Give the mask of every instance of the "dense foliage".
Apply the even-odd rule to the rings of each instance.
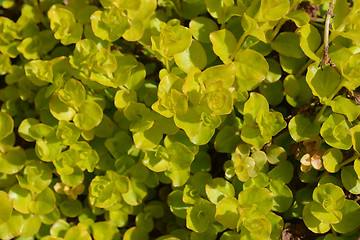
[[[360,226],[360,127],[360,96],[357,92],[360,79],[360,0],[312,0],[308,2],[300,0],[33,0],[24,1],[0,0],[0,39],[0,239],[83,240],[121,239],[128,240],[204,240],[323,239],[327,240],[358,239]]]

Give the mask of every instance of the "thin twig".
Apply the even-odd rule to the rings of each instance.
[[[328,56],[329,40],[329,35],[330,27],[331,23],[330,23],[332,18],[334,17],[333,13],[334,5],[334,0],[331,0],[330,7],[327,13],[326,12],[326,17],[324,31],[324,47],[323,58],[319,65],[319,67],[323,68],[323,65],[329,64],[331,66],[335,68],[335,64],[332,61]]]

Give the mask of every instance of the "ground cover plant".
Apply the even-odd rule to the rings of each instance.
[[[0,239],[41,240],[109,239],[140,240],[152,239],[161,240],[234,240],[295,239],[354,240],[360,238],[360,125],[359,121],[360,109],[360,1],[334,0],[84,0],[30,0],[26,1],[0,0]]]

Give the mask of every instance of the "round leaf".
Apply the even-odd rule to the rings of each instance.
[[[346,150],[350,149],[352,145],[351,136],[349,132],[350,126],[349,122],[347,121],[343,115],[336,114],[332,114],[323,124],[320,130],[320,132],[326,143],[335,148],[343,149]]]
[[[8,221],[12,213],[13,208],[13,204],[11,199],[7,193],[3,191],[0,191],[0,224],[2,224]]]
[[[206,191],[206,194],[208,198],[213,204],[217,204],[222,198],[229,197],[234,197],[235,193],[235,191],[233,185],[224,179],[222,178],[216,178],[211,180],[207,183],[205,187]]]
[[[13,132],[14,123],[13,118],[12,120],[11,116],[6,113],[0,111],[0,140],[4,139],[6,137],[11,134],[12,130]]]
[[[330,148],[332,149],[328,149],[324,154],[322,158],[324,167],[328,172],[333,173],[334,173],[340,170],[340,165],[338,165],[342,162],[343,158],[343,155],[341,151],[339,149],[335,148]]]
[[[264,214],[268,213],[271,209],[273,205],[273,201],[274,197],[268,189],[264,188],[251,187],[244,190],[239,193],[238,199],[241,208],[252,208],[260,213]]]
[[[218,29],[217,24],[209,18],[200,16],[201,17],[192,18],[189,24],[189,29],[191,33],[195,39],[202,43],[210,43],[209,35]]]
[[[39,215],[50,213],[55,207],[55,203],[56,201],[55,196],[53,192],[50,188],[45,188],[43,191],[36,195],[32,202],[30,203],[29,208],[30,211],[35,214],[41,214]]]
[[[330,229],[330,224],[322,222],[316,218],[311,214],[310,209],[313,204],[316,204],[316,202],[312,202],[312,203],[305,205],[303,209],[303,215],[302,213],[303,220],[305,224],[312,232],[317,233],[325,233],[329,231]]]
[[[75,126],[82,130],[87,131],[88,131],[99,125],[101,121],[103,116],[103,112],[101,108],[96,102],[90,101],[85,101],[80,107],[78,113],[75,115],[73,120],[75,124]]]
[[[174,55],[175,62],[179,67],[181,70],[187,73],[189,72],[191,68],[197,67],[201,70],[205,68],[207,64],[207,58],[205,50],[199,42],[195,40],[192,40],[190,47],[183,52]]]
[[[312,123],[310,119],[300,114],[297,115],[291,119],[288,126],[291,137],[297,142],[304,141],[302,140],[310,139],[318,135],[320,131],[320,124],[316,123]]]
[[[232,197],[225,197],[216,204],[216,208],[215,219],[225,227],[231,229],[235,229],[237,225],[240,215],[238,210],[239,206],[239,203],[236,198]]]
[[[353,194],[360,194],[360,180],[357,175],[355,171],[353,166],[346,166],[342,168],[341,175],[341,179],[344,186],[346,190]]]
[[[292,205],[293,201],[293,195],[291,190],[284,182],[276,180],[272,180],[270,183],[269,189],[273,195],[274,197],[274,202],[272,208],[273,211],[280,212],[284,212]]]

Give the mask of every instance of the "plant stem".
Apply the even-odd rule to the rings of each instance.
[[[322,68],[324,64],[329,64],[333,67],[335,67],[335,65],[332,61],[328,56],[329,40],[330,22],[333,17],[334,1],[335,0],[331,0],[330,7],[326,15],[324,30],[324,49],[323,58],[319,65]]]
[[[360,154],[356,152],[351,158],[347,159],[339,164],[340,168],[341,168],[346,165],[354,161],[359,158]]]
[[[166,57],[165,60],[165,64],[167,72],[170,73],[170,70],[169,61]]]
[[[276,37],[282,26],[287,20],[287,19],[282,18],[277,25],[271,35],[269,39],[269,42],[274,41],[272,40]]]
[[[271,35],[269,39],[269,42],[274,41],[272,40],[276,37],[282,26],[288,19],[284,18],[282,18],[278,23]],[[301,1],[295,0],[290,7],[288,13],[292,12]]]
[[[230,57],[230,60],[233,61],[236,55],[243,43],[245,39],[248,35],[245,31],[244,33],[240,38],[236,46],[234,51]]]
[[[340,83],[334,91],[329,95],[328,99],[332,100],[335,96],[340,90],[343,86],[344,85],[344,81],[341,81]],[[319,121],[319,120],[321,116],[325,110],[327,106],[325,103],[321,108],[319,112],[317,114],[314,120],[314,123]]]

